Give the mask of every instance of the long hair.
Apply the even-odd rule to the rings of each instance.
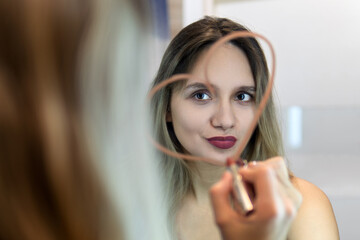
[[[92,164],[90,151],[83,131],[78,84],[78,66],[81,47],[91,21],[93,3],[89,0],[39,0],[35,1],[25,0],[0,0],[0,7],[0,211],[0,239],[48,240],[63,239],[104,239],[102,234],[106,232],[105,219],[109,212],[106,198],[95,170]]]
[[[150,6],[153,1],[143,0],[99,0],[102,5],[95,10],[100,19],[92,29],[90,39],[84,52],[82,84],[87,129],[99,160],[97,166],[101,171],[103,179],[110,190],[113,212],[120,217],[125,239],[168,239],[168,231],[166,227],[166,212],[167,208],[162,200],[162,183],[153,150],[147,138],[150,126],[148,110],[145,104],[146,95],[150,78],[149,73],[150,50],[153,51],[154,38],[152,28]]]
[[[180,31],[170,43],[164,55],[158,71],[153,83],[153,87],[175,74],[180,73],[189,73],[201,53],[219,39],[224,36],[235,31],[250,31],[243,26],[228,19],[222,18],[205,17],[205,18],[191,24]],[[274,106],[273,98],[270,97],[266,107],[252,136],[241,157],[248,160],[263,160],[283,153],[283,146]],[[188,162],[184,160],[171,157],[161,153],[161,164],[167,184],[166,189],[168,200],[171,206],[169,214],[170,219],[173,223],[177,208],[187,193],[193,192],[192,172]],[[183,148],[177,139],[171,123],[166,123],[166,114],[169,108],[172,91],[182,83],[179,82],[168,85],[156,93],[152,100],[152,106],[154,122],[154,133],[159,143],[163,145],[171,150],[181,152]],[[256,104],[260,102],[261,98],[265,91],[269,76],[267,64],[263,51],[255,38],[239,38],[231,41],[231,43],[243,51],[246,55],[249,61],[256,87]]]

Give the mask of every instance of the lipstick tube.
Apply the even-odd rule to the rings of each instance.
[[[233,177],[233,190],[235,198],[235,199],[239,205],[241,210],[244,215],[246,215],[252,211],[253,209],[253,205],[250,199],[249,195],[246,190],[246,188],[241,176],[238,172],[238,168],[234,161],[231,159],[227,159],[227,165]]]

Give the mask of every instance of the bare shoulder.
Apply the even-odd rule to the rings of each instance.
[[[331,240],[339,240],[339,235],[337,225],[331,203],[325,193],[319,188],[313,184],[305,180],[295,177],[292,180],[294,185],[300,192],[302,194],[303,200],[296,217],[291,227],[288,237],[289,240],[305,239],[310,240],[324,239]]]

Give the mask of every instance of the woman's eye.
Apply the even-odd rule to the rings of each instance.
[[[243,102],[247,102],[251,101],[253,97],[251,97],[253,96],[247,93],[240,93],[236,96],[236,100]]]
[[[196,93],[192,96],[197,100],[207,100],[211,99],[209,95],[207,93],[201,92],[197,92],[199,93]]]

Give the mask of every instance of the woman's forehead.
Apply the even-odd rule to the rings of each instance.
[[[191,73],[194,77],[187,80],[184,87],[197,83],[202,83],[206,84],[207,81],[215,87],[221,88],[224,84],[229,86],[231,85],[235,87],[245,85],[250,86],[254,86],[255,84],[253,76],[249,62],[244,52],[239,48],[231,44],[225,44],[218,49],[210,58],[206,67],[206,59],[208,50],[204,50],[200,55],[192,68]],[[207,75],[208,79],[205,79]]]

